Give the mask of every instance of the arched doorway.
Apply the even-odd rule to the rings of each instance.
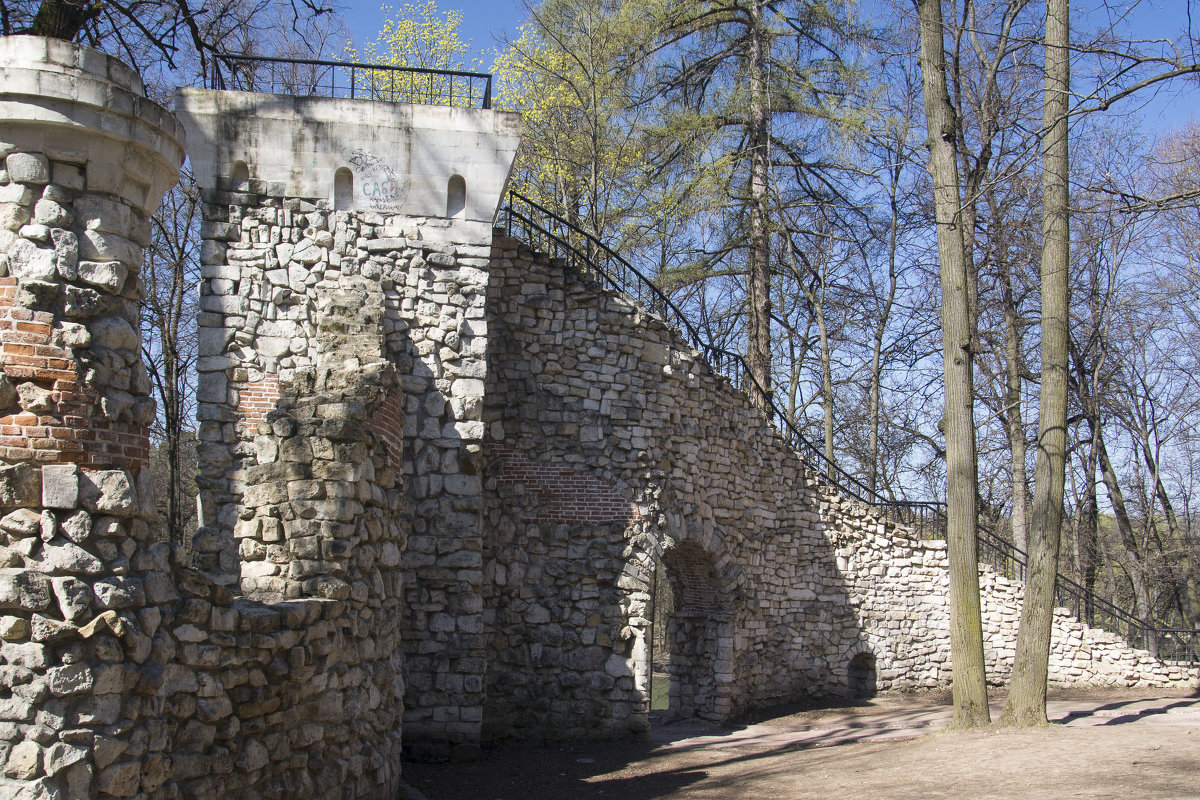
[[[695,717],[722,722],[730,714],[733,653],[732,614],[723,606],[721,586],[711,554],[694,542],[681,542],[666,549],[656,568],[652,595],[651,644],[651,710],[657,720],[666,721]]]
[[[878,688],[875,656],[869,652],[860,652],[851,659],[847,667],[847,673],[848,697],[852,699],[870,699],[876,695]]]

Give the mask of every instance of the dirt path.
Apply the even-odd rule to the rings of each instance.
[[[951,715],[945,694],[883,697],[856,707],[804,709],[724,729],[694,721],[655,726],[651,743],[536,745],[505,745],[487,749],[481,762],[464,765],[405,764],[404,775],[411,787],[430,800],[642,800],[676,798],[692,800],[844,798],[901,799],[1024,798],[1043,800],[1074,798],[1200,799],[1200,695],[1165,690],[1074,691],[1051,694],[1050,713],[1060,724],[1042,730],[941,733]]]

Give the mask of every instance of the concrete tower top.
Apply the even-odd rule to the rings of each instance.
[[[363,100],[191,89],[178,91],[177,112],[188,132],[192,165],[198,183],[205,188],[240,188],[243,182],[260,181],[257,191],[268,195],[328,200],[334,208],[423,217],[440,217],[491,222],[503,193],[520,138],[519,114],[491,110],[392,103]],[[220,178],[229,179],[231,186],[217,186]]]

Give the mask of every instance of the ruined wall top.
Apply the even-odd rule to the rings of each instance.
[[[253,181],[259,182],[251,191],[271,196],[325,199],[336,209],[491,222],[502,196],[519,140],[520,115],[490,110],[392,103],[339,98],[299,97],[256,93],[183,89],[178,92],[177,111],[188,131],[193,169],[198,183],[205,189],[239,189]],[[230,186],[219,186],[220,179],[230,180]]]

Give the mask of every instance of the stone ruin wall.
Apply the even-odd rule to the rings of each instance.
[[[714,720],[797,695],[844,694],[849,660],[862,651],[875,655],[880,688],[943,685],[948,675],[943,547],[912,540],[821,486],[759,414],[654,316],[476,223],[405,213],[337,210],[331,199],[249,175],[220,175],[204,193],[201,429],[205,511],[192,562],[150,534],[154,508],[144,467],[151,406],[134,331],[145,220],[182,159],[181,130],[122,65],[87,48],[23,37],[0,39],[0,159],[0,447],[0,795],[16,797],[392,797],[398,784],[401,737],[419,755],[470,757],[482,738],[593,738],[645,733],[650,579],[656,558],[667,563],[683,606],[670,623],[677,647],[672,686],[674,706]],[[1191,682],[1196,673],[1164,665],[1058,615],[1054,676],[1074,683]],[[986,627],[996,676],[1010,657],[1020,587],[984,571]]]
[[[650,586],[654,560],[664,559],[679,608],[672,618],[671,709],[715,719],[800,696],[851,694],[850,661],[861,654],[873,656],[877,690],[941,687],[950,683],[948,571],[944,541],[923,541],[821,483],[741,392],[708,368],[674,330],[590,278],[555,265],[518,242],[497,236],[489,297],[491,356],[486,396],[485,545],[485,620],[493,641],[484,729],[487,737],[590,738],[645,730]],[[1198,670],[1159,662],[1111,633],[1083,626],[1061,608],[1055,614],[1051,682],[1078,685],[1195,685]],[[980,567],[989,680],[1003,684],[1012,670],[1022,585]]]
[[[222,388],[200,404],[203,475],[202,501],[218,521],[212,538],[199,547],[216,580],[250,593],[269,591],[291,596],[307,591],[343,599],[362,588],[325,552],[326,542],[346,540],[335,527],[355,528],[363,498],[322,493],[302,465],[317,448],[302,448],[298,457],[281,438],[278,408],[335,360],[319,352],[330,330],[330,305],[374,335],[339,345],[336,359],[349,378],[372,362],[390,379],[381,400],[361,422],[382,438],[397,485],[405,492],[405,512],[382,522],[390,530],[379,556],[393,570],[402,601],[394,608],[406,670],[406,733],[414,742],[440,743],[439,752],[466,756],[477,746],[485,661],[481,614],[480,500],[481,418],[487,323],[484,317],[489,247],[453,242],[478,236],[471,224],[321,208],[308,201],[263,195],[254,181],[236,191],[206,192],[206,216],[222,218],[206,228],[206,287],[202,318],[202,382]],[[357,452],[332,453],[326,468],[342,472],[352,487],[362,476]],[[329,425],[347,411],[325,405],[315,411]],[[331,524],[308,519],[323,509]]]
[[[4,460],[0,478],[0,796],[16,798],[393,796],[399,781],[400,683],[397,637],[398,571],[360,540],[330,549],[327,566],[342,566],[346,582],[367,587],[343,599],[302,584],[289,600],[267,592],[240,596],[184,563],[170,543],[152,541],[155,506],[144,465],[153,410],[136,333],[142,251],[150,230],[147,221],[163,192],[177,181],[184,133],[167,111],[145,99],[140,81],[127,67],[89,48],[31,37],[4,37],[0,39],[0,367]],[[340,427],[314,416],[323,403],[339,403],[368,413],[379,392],[362,375],[333,370],[296,392],[275,418],[290,453],[312,447],[312,458],[297,460],[314,473],[310,492],[367,494],[359,520],[369,531],[383,517],[392,517],[405,501],[377,438],[348,411]],[[347,462],[375,476],[345,475]]]
[[[366,542],[389,584],[388,639],[365,630],[358,635],[403,666],[404,743],[414,757],[467,758],[477,755],[487,659],[482,620],[481,421],[487,346],[486,299],[493,216],[516,145],[515,115],[468,109],[182,90],[179,97],[189,134],[202,143],[191,151],[205,200],[201,334],[201,503],[210,536],[196,538],[200,560],[215,582],[244,592],[355,598],[366,587],[346,572],[356,557],[344,544]],[[320,490],[303,464],[319,447],[290,450],[276,417],[331,370],[342,371],[347,387],[372,385],[364,405],[319,403],[314,416],[377,434],[403,501],[383,505],[383,547],[373,545],[379,534],[358,519],[365,494],[348,488],[363,479],[355,453],[334,452],[328,465],[350,484],[341,494]],[[307,152],[295,158],[314,167],[300,171],[274,144],[288,139]]]
[[[496,242],[489,296],[491,347],[487,393],[485,609],[493,649],[484,726],[489,737],[587,738],[645,732],[649,673],[649,608],[654,563],[662,557],[684,581],[674,586],[677,597],[690,601],[673,619],[678,640],[692,643],[687,673],[673,676],[673,703],[715,720],[773,700],[833,691],[831,655],[847,650],[857,640],[844,579],[836,572],[832,547],[820,528],[813,477],[788,450],[768,421],[657,319],[583,275],[574,274],[502,236]]]

